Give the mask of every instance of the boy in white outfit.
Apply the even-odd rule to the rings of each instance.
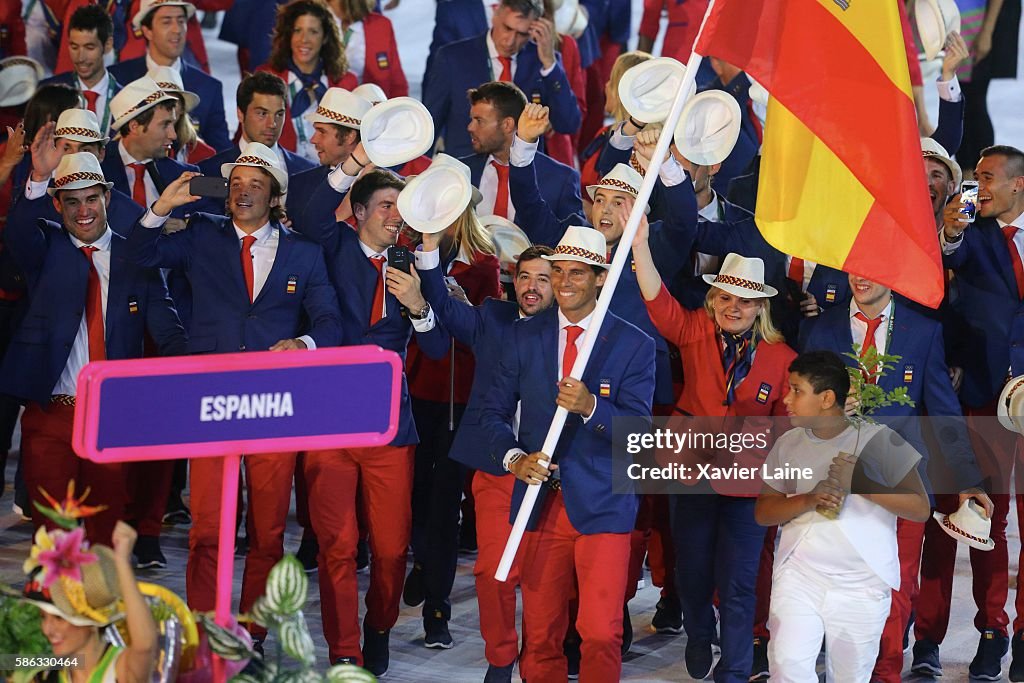
[[[777,440],[765,463],[767,473],[783,467],[803,468],[804,478],[766,479],[755,507],[755,517],[761,526],[781,525],[775,559],[768,627],[771,633],[768,652],[772,683],[817,683],[816,664],[822,637],[826,638],[826,681],[840,683],[866,683],[870,678],[878,652],[881,633],[890,609],[891,591],[899,589],[900,577],[896,535],[896,516],[924,522],[930,513],[928,498],[915,466],[921,456],[894,432],[881,425],[866,424],[859,427],[848,420],[843,410],[850,385],[847,367],[835,353],[819,351],[802,354],[790,364],[789,392],[784,401],[793,427]],[[834,521],[815,511],[818,507],[841,511]],[[858,456],[856,467],[839,453],[852,453]],[[844,495],[852,480],[855,494]]]

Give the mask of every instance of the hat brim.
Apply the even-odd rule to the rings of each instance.
[[[94,186],[95,185],[103,185],[106,191],[110,191],[115,184],[111,182],[103,182],[84,180],[79,181],[74,181],[60,188],[48,187],[46,191],[49,196],[54,197],[58,192],[82,189]]]
[[[738,139],[741,126],[741,114],[738,102],[733,96],[726,92],[718,90],[709,90],[693,96],[686,102],[672,138],[680,154],[692,163],[702,166],[711,166],[724,162],[732,152]],[[687,128],[690,121],[700,107],[713,107],[719,105],[729,110],[729,119],[723,127],[713,133],[708,139],[690,137]]]
[[[337,126],[359,130],[361,126],[362,119],[359,119],[360,123],[357,125],[353,123],[343,123],[314,112],[303,114],[303,119],[313,124],[318,123],[322,123],[331,124]]]
[[[109,141],[110,137],[93,138],[72,134],[66,134],[68,135],[54,136],[63,139],[79,142],[85,144],[92,144],[94,143],[104,145]]]
[[[584,257],[566,254],[555,254],[553,255],[542,255],[541,258],[550,261],[572,261],[584,263],[607,270],[611,267],[611,263],[599,263]]]
[[[986,539],[985,543],[978,542],[960,533],[957,533],[957,528],[951,523],[952,529],[944,523],[948,515],[937,511],[933,513],[933,517],[938,524],[939,528],[952,538],[973,548],[983,551],[992,551],[995,547],[995,542],[990,538]]]
[[[996,415],[1001,425],[1008,430],[1014,432],[1018,432],[1018,428],[1013,419],[1009,413],[1010,406],[1013,395],[1018,391],[1024,391],[1024,375],[1020,375],[1012,378],[1004,385],[997,402],[996,409]]]
[[[630,195],[635,199],[639,196],[615,186],[600,184],[586,186],[586,191],[592,202],[596,200],[596,191],[599,189],[604,189]],[[645,205],[644,211],[646,215],[650,213],[650,205]]]
[[[425,154],[434,143],[434,126],[432,117],[424,105],[413,98],[400,97],[384,101],[370,109],[363,117],[359,128],[362,144],[370,161],[379,167],[387,168],[402,165]],[[397,123],[400,128],[397,132],[398,136],[407,136],[399,141],[398,149],[392,150],[382,149],[381,137],[392,122]],[[389,141],[396,141],[393,136]]]
[[[717,274],[706,274],[701,277],[705,282],[712,286],[723,290],[739,297],[752,299],[759,298],[770,298],[778,294],[778,290],[769,285],[765,284],[763,292],[734,285],[720,282],[716,282]]]
[[[118,131],[123,126],[146,111],[153,108],[163,102],[175,100],[174,96],[170,93],[165,92],[165,96],[161,97],[153,102],[133,111],[129,114],[122,115],[121,117],[114,120],[111,126],[112,131]]]
[[[935,58],[942,49],[945,41],[946,33],[946,27],[941,10],[936,0],[919,0],[915,4],[915,21],[918,33],[926,59],[930,60]]]
[[[145,10],[141,10],[135,14],[132,20],[132,26],[137,31],[141,29],[143,21],[146,15],[163,7],[174,6],[179,6],[184,8],[186,12],[186,21],[191,20],[195,14],[196,10],[195,6],[187,2],[175,2],[165,2],[149,8]]]
[[[676,60],[668,57],[656,57],[648,60],[627,70],[620,80],[618,91],[620,102],[629,114],[636,119],[645,123],[661,123],[667,118],[674,100],[685,74],[685,66]],[[696,87],[693,83],[687,97],[693,97]],[[659,78],[650,72],[662,72]]]
[[[286,171],[275,167],[271,167],[254,164],[224,163],[221,167],[221,174],[224,179],[230,179],[230,175],[234,168],[241,166],[260,169],[268,172],[280,183],[282,195],[288,191],[288,175]]]
[[[397,202],[398,209],[405,223],[420,234],[435,234],[443,231],[453,224],[465,211],[473,198],[472,187],[468,179],[455,166],[445,167],[432,166],[422,173],[411,179],[399,194]],[[440,172],[446,175],[440,182],[450,182],[456,185],[458,194],[452,206],[439,215],[423,216],[419,214],[418,199],[439,181],[435,180]],[[436,158],[434,164],[438,164]]]
[[[923,159],[931,159],[943,164],[950,172],[952,181],[958,189],[962,181],[962,171],[956,162],[936,152],[930,151],[923,151],[922,155]]]

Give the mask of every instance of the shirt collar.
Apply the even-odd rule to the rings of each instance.
[[[561,310],[559,309],[557,314],[558,316],[560,330],[565,329],[567,326],[574,325],[579,327],[586,331],[590,325],[593,315],[593,311],[580,321],[575,323],[570,322],[565,316]]]
[[[109,73],[104,67],[104,76],[92,87],[87,87],[81,79],[82,78],[76,76],[76,80],[79,88],[82,91],[88,90],[105,95],[108,88],[110,77]]]
[[[499,54],[493,41],[491,32],[489,29],[486,35],[486,43],[490,59],[493,61],[499,59]],[[514,63],[517,55],[513,54],[511,58]]]
[[[269,221],[262,226],[262,227],[250,234],[256,238],[256,243],[260,245],[265,244],[272,233],[273,229]],[[232,224],[238,239],[241,240],[248,235],[236,225]]]
[[[136,160],[127,150],[122,140],[118,146],[119,153],[123,163],[126,166],[135,163],[140,163],[144,164],[149,163],[153,159],[141,160]]]
[[[72,242],[77,248],[81,248],[84,246],[89,246],[93,247],[99,251],[109,251],[112,240],[112,231],[108,224],[103,234],[96,240],[90,244],[83,242],[69,232],[68,233]]]
[[[893,303],[892,297],[890,294],[890,299],[887,305],[879,315],[882,320],[887,319],[891,314]],[[853,318],[861,311],[855,299],[851,297],[850,304],[850,317]]]
[[[147,49],[145,56],[148,71],[151,71],[160,66],[152,58],[148,50]],[[181,73],[182,71],[182,61],[179,56],[170,66],[171,68]]]
[[[1002,228],[1008,225],[1012,225],[1020,229],[1024,229],[1024,213],[1023,213],[1014,220],[1014,221],[1010,223],[1006,223],[1001,220],[997,219],[997,222],[1000,228]]]
[[[383,252],[376,252],[370,247],[360,240],[359,240],[358,244],[366,257],[371,258],[378,256],[382,257],[387,261],[387,255],[386,250]]]

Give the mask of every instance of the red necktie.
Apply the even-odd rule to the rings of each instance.
[[[563,352],[562,367],[562,372],[563,376],[569,376],[577,357],[578,353],[576,345],[577,340],[583,332],[583,328],[576,325],[570,325],[565,328],[567,335],[565,348]]]
[[[802,291],[804,278],[804,260],[796,257],[792,257],[790,263],[788,271],[788,278],[798,284]]]
[[[854,317],[867,324],[867,330],[861,350],[860,356],[863,358],[869,349],[876,348],[875,337],[877,329],[883,321],[883,317],[879,316],[869,320],[863,313],[858,311]]]
[[[502,70],[498,80],[505,82],[512,82],[512,75],[511,66],[512,62],[510,57],[499,56],[498,58],[502,66]]]
[[[93,261],[93,254],[98,248],[91,246],[83,246],[79,248],[89,261],[89,270],[87,283],[86,304],[86,316],[89,356],[89,361],[106,360],[104,328],[102,308],[102,293],[100,279]]]
[[[1014,237],[1019,228],[1012,225],[1006,225],[1002,229],[1009,251],[1010,259],[1012,264],[1018,292],[1018,297],[1024,299],[1024,264],[1014,241]]]
[[[376,281],[376,285],[371,309],[370,322],[370,327],[379,322],[383,317],[383,313],[385,289],[383,277],[383,267],[386,261],[383,257],[378,255],[369,258],[370,262],[375,268],[377,272]]]
[[[132,163],[128,165],[134,170],[135,176],[132,193],[132,199],[138,204],[144,208],[149,208],[146,197],[145,182],[145,164],[139,163]]]
[[[99,93],[89,90],[85,90],[81,92],[85,98],[87,102],[87,106],[88,110],[94,113],[99,113],[96,111],[97,101],[99,97]]]
[[[509,167],[492,160],[491,163],[495,169],[497,174],[497,189],[495,201],[493,209],[493,214],[508,219],[509,193]]]
[[[240,252],[240,261],[245,280],[250,302],[254,301],[254,276],[253,257],[251,252],[251,248],[256,241],[255,237],[251,235],[246,235],[242,240],[242,244]]]

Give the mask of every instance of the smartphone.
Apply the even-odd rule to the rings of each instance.
[[[964,216],[958,220],[961,222],[972,223],[975,221],[977,213],[978,187],[978,181],[966,180],[962,182],[960,190],[960,201],[965,205],[959,212]]]
[[[191,195],[219,199],[223,199],[228,197],[228,190],[227,179],[215,176],[195,176],[189,182],[189,191]]]
[[[387,260],[387,267],[394,268],[408,274],[410,271],[410,266],[412,259],[411,253],[406,246],[397,246],[388,247]]]

